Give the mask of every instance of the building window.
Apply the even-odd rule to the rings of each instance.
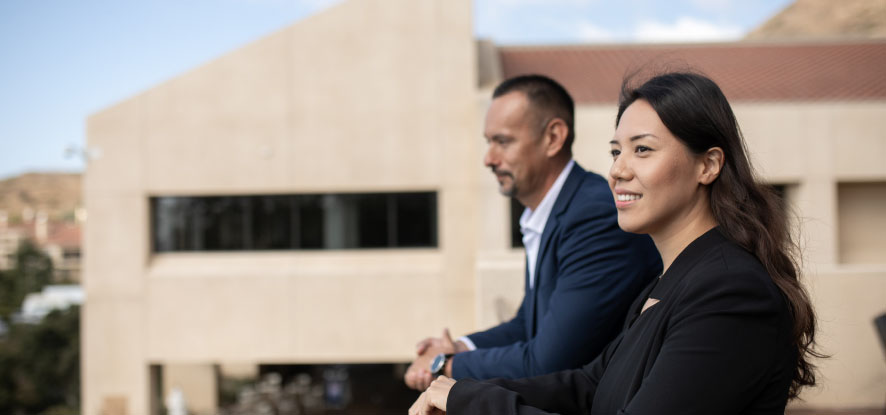
[[[511,244],[511,248],[523,248],[521,228],[519,222],[520,218],[526,208],[516,199],[511,197],[510,202],[510,212],[511,224],[510,228]]]
[[[437,247],[437,196],[435,192],[412,192],[408,193],[364,193],[188,197],[151,197],[152,246],[155,252],[200,251],[285,250]]]
[[[886,231],[886,214],[886,182],[840,182],[837,189],[838,207],[838,224],[839,262],[845,264],[886,264]]]

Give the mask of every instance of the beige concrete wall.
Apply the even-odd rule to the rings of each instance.
[[[84,274],[87,302],[83,309],[83,413],[91,415],[110,405],[136,415],[148,412],[148,364],[183,365],[235,362],[264,363],[384,362],[410,360],[414,342],[447,326],[458,335],[508,319],[519,304],[523,288],[523,252],[510,248],[508,201],[499,195],[493,177],[481,165],[485,147],[481,127],[491,90],[476,90],[474,44],[468,0],[350,0],[92,116],[88,123],[88,146],[101,149],[103,156],[89,164],[85,177],[85,201],[90,214],[85,230]],[[767,181],[792,185],[789,195],[800,214],[807,274],[820,316],[822,350],[835,356],[821,365],[823,387],[806,394],[808,406],[853,407],[882,405],[886,374],[869,319],[884,303],[886,272],[878,261],[862,268],[839,264],[845,245],[860,240],[870,252],[886,252],[879,240],[840,234],[861,225],[857,217],[876,222],[882,219],[866,198],[853,196],[845,207],[839,199],[841,182],[886,183],[886,102],[740,105],[735,107],[756,164]],[[281,252],[151,254],[148,197],[159,195],[198,195],[407,190],[438,190],[438,249]],[[610,162],[608,143],[614,129],[615,105],[579,107],[575,158],[585,167],[606,176]]]
[[[794,402],[792,406],[811,408],[883,408],[886,388],[886,366],[883,349],[877,337],[873,320],[877,315],[886,312],[886,265],[862,267],[838,266],[828,270],[824,267],[807,279],[819,319],[818,341],[822,352],[830,355],[830,358],[818,361],[820,386],[803,391],[803,401]]]
[[[469,0],[351,0],[296,24],[92,116],[88,122],[88,146],[102,149],[103,156],[87,166],[85,193],[89,217],[84,246],[87,304],[84,308],[83,413],[97,414],[106,399],[124,397],[125,413],[138,415],[148,412],[148,363],[169,365],[227,361],[277,363],[407,361],[415,341],[447,325],[459,333],[474,327],[474,231],[478,161],[471,154],[476,133],[475,58]],[[150,196],[408,190],[438,191],[438,249],[377,251],[171,254],[151,255],[148,202]]]
[[[160,255],[153,260],[146,277],[151,283],[146,287],[145,302],[150,305],[144,327],[149,359],[153,361],[253,361],[265,363],[390,362],[408,360],[414,343],[431,328],[460,322],[440,311],[450,307],[445,297],[432,295],[434,288],[450,275],[442,255],[434,250],[418,250],[406,252],[368,250],[312,253],[255,253],[204,255],[200,254]],[[462,331],[474,323],[461,321]]]

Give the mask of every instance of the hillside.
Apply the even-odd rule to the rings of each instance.
[[[6,211],[11,221],[20,220],[25,208],[30,208],[34,212],[42,210],[48,213],[51,218],[57,219],[70,218],[77,207],[82,207],[81,175],[74,173],[29,173],[0,181],[0,210]]]
[[[825,39],[830,38],[886,38],[886,0],[796,0],[796,1],[752,31],[746,36],[746,40]]]

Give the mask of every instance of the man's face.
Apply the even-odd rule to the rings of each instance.
[[[543,187],[543,166],[549,161],[545,154],[544,142],[542,138],[543,122],[531,109],[529,102],[524,93],[516,91],[501,96],[493,100],[486,116],[484,135],[489,146],[484,157],[484,163],[495,174],[500,186],[500,191],[503,195],[516,198],[523,204]]]

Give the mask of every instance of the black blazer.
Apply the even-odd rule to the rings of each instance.
[[[787,303],[759,261],[722,235],[718,229],[713,229],[692,242],[677,258],[661,279],[650,284],[633,303],[621,333],[598,358],[583,368],[519,380],[496,379],[488,382],[460,380],[451,389],[447,403],[448,414],[539,414],[552,412],[571,414],[783,414],[796,362],[796,352],[792,344],[792,320]],[[648,296],[661,301],[640,314]]]
[[[614,200],[606,180],[598,175],[584,170],[576,163],[567,177],[555,202],[541,237],[535,272],[537,284],[530,290],[527,273],[524,298],[518,311],[513,319],[487,330],[468,335],[479,349],[454,355],[452,365],[454,378],[488,379],[497,377],[520,378],[580,367],[595,358],[616,335],[631,303],[647,284],[661,272],[661,261],[649,236],[625,233],[618,226]]]

